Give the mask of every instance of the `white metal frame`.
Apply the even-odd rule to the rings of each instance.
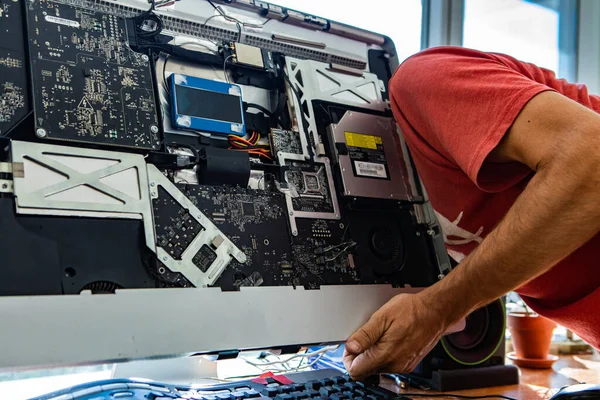
[[[5,297],[0,300],[0,315],[3,320],[0,347],[0,370],[39,366],[62,366],[97,362],[186,355],[194,353],[213,353],[217,350],[271,348],[281,345],[335,343],[354,331],[391,297],[402,292],[414,293],[418,289],[394,289],[390,286],[366,286],[331,286],[308,292],[301,288],[284,287],[270,288],[241,288],[241,292],[223,292],[219,289],[148,289],[119,291],[116,295],[40,296],[30,297]],[[448,331],[457,331],[464,328],[463,320]]]

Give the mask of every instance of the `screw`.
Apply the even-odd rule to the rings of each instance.
[[[416,232],[417,237],[418,236],[421,236],[421,233],[420,232]]]
[[[346,194],[349,195],[351,194],[351,191],[348,190],[347,192],[346,190]]]
[[[155,187],[155,183],[153,182],[151,182],[150,185],[151,187]]]
[[[195,216],[198,218],[196,219],[200,219],[198,220],[202,219],[202,216],[200,215]]]
[[[142,58],[142,60],[146,62],[149,61],[149,57],[147,55],[143,54],[141,58]]]
[[[438,277],[439,280],[443,279],[445,276],[444,274],[439,274]]]
[[[342,168],[342,172],[345,172],[347,170],[344,168]]]
[[[152,197],[156,197],[157,195],[157,193],[155,192],[153,192],[151,193]]]
[[[394,195],[395,194],[390,194],[390,198],[391,196],[393,199]]]
[[[295,230],[293,230],[292,233],[293,236],[297,236],[298,234],[299,233]]]
[[[343,229],[344,228],[344,224],[342,223],[339,224],[340,229]]]
[[[335,214],[336,219],[337,218],[340,218],[340,215],[339,214]]]
[[[435,234],[435,232],[434,231],[430,229],[430,230],[427,231],[427,234],[430,236],[434,236]]]
[[[164,260],[162,261],[167,261],[168,258],[165,256],[164,255],[162,259]]]
[[[7,189],[8,188],[8,184],[4,183],[2,185],[2,189]]]
[[[151,133],[156,134],[159,132],[159,128],[155,125],[151,125],[150,129]]]
[[[43,128],[38,128],[36,131],[36,135],[41,138],[43,138],[47,136],[47,131]]]
[[[294,214],[291,210],[289,213],[290,216],[293,216]]]

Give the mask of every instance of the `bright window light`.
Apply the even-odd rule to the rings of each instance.
[[[400,62],[420,50],[421,42],[421,31],[422,9],[421,0],[369,0],[368,5],[350,2],[346,0],[273,0],[272,2],[279,5],[364,29],[389,36],[395,44]]]
[[[558,44],[559,28],[559,13],[552,6],[556,2],[545,0],[530,1],[520,0],[466,0],[465,5],[464,32],[463,45],[468,48],[507,54],[525,62],[530,62],[558,73],[559,61],[559,48]]]

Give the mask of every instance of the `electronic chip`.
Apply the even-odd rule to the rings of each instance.
[[[255,211],[254,204],[252,203],[242,203],[242,207],[243,215],[246,216],[255,216]]]
[[[210,267],[217,257],[214,252],[208,245],[204,244],[196,254],[191,261],[203,272],[207,272]]]

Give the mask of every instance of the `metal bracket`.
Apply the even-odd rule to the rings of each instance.
[[[149,188],[153,200],[159,197],[157,188],[162,187],[175,201],[188,210],[190,214],[203,228],[192,241],[183,253],[180,260],[175,260],[167,251],[160,247],[156,246],[156,253],[158,257],[171,271],[180,273],[196,287],[205,287],[214,284],[231,261],[232,257],[241,263],[246,263],[246,255],[217,228],[186,196],[153,165],[148,165]],[[210,245],[218,242],[218,246],[212,246],[217,257],[212,263],[206,272],[202,272],[192,261],[194,257],[204,245]]]
[[[14,172],[18,169],[22,172],[14,175],[14,192],[16,197],[17,213],[24,214],[82,216],[101,218],[143,219],[146,244],[154,251],[155,243],[153,224],[147,182],[146,164],[143,156],[135,154],[15,141],[13,141],[11,147]]]
[[[13,193],[13,182],[9,180],[4,180],[0,179],[0,193]]]
[[[329,64],[308,60],[303,60],[287,57],[286,66],[288,77],[293,86],[300,89],[301,98],[297,100],[296,96],[291,96],[294,109],[298,115],[303,112],[305,118],[298,118],[298,121],[306,135],[311,135],[316,146],[319,142],[319,136],[314,118],[314,110],[311,101],[318,100],[385,112],[387,106],[382,97],[382,91],[385,91],[385,87],[375,74],[365,72],[360,76],[354,76],[332,70]],[[305,139],[301,144],[306,147]],[[304,112],[303,104],[305,104],[306,112]],[[303,126],[305,121],[308,126]]]
[[[10,163],[4,162],[0,162],[0,173],[3,173],[12,174],[13,172],[12,164]]]
[[[135,154],[14,141],[11,146],[14,175],[14,189],[17,213],[39,215],[59,215],[83,217],[139,219],[143,221],[146,244],[171,271],[182,273],[194,286],[203,287],[214,284],[233,257],[243,264],[247,257],[159,171],[155,166],[146,164],[143,156]],[[155,185],[161,186],[193,215],[204,228],[185,251],[182,260],[175,260],[163,249],[157,248],[151,202],[157,195],[156,190],[151,190],[149,177]],[[215,251],[217,257],[206,273],[202,273],[191,261],[203,244],[211,244],[218,236],[223,239]],[[13,182],[0,180],[0,193],[6,181],[6,192],[13,192]],[[10,169],[3,165],[4,170]]]
[[[314,157],[314,162],[324,166],[333,207],[333,212],[310,212],[294,210],[291,196],[287,193],[285,197],[288,211],[291,230],[293,235],[296,236],[298,232],[296,222],[296,218],[327,219],[340,219],[340,211],[334,184],[329,157]],[[288,153],[278,153],[278,160],[281,166],[289,165],[289,160],[306,161],[303,155]]]

